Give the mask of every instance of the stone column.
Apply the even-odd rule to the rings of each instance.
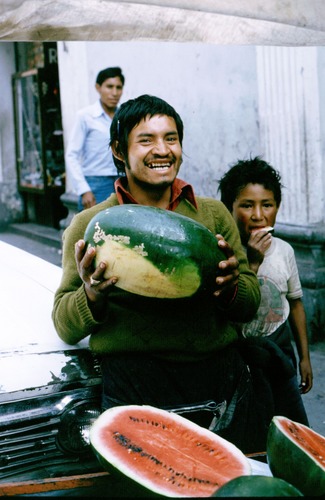
[[[279,215],[279,221],[298,225],[319,223],[324,220],[324,203],[322,158],[321,151],[319,94],[317,63],[317,47],[257,47],[258,96],[261,133],[261,143],[264,150],[265,159],[281,172],[284,187],[283,192],[283,203]]]
[[[261,153],[265,159],[281,172],[283,185],[283,199],[276,225],[276,234],[289,242],[294,247],[304,292],[304,302],[306,309],[310,341],[325,340],[325,246],[324,207],[324,172],[321,141],[320,97],[319,79],[317,61],[317,47],[274,47],[257,47],[257,70],[260,130],[261,134]]]

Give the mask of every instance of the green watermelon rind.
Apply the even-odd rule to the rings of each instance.
[[[91,220],[86,229],[84,238],[87,243],[98,248],[98,258],[94,260],[97,266],[100,260],[105,260],[105,242],[107,247],[113,241],[134,253],[134,259],[143,259],[155,268],[160,274],[157,278],[157,295],[154,290],[152,296],[168,298],[190,297],[199,291],[213,291],[219,262],[225,258],[215,236],[204,226],[198,222],[180,214],[157,208],[138,205],[118,205],[99,212]],[[129,289],[125,285],[126,281],[118,283],[115,285],[133,293],[145,294],[145,286],[140,277]],[[107,278],[115,274],[108,269],[105,277]],[[143,267],[140,262],[139,266],[135,265],[135,271]],[[172,285],[168,291],[168,283]],[[171,294],[165,297],[164,293]]]
[[[270,424],[267,440],[267,457],[269,466],[271,471],[274,476],[285,480],[293,485],[301,491],[304,495],[311,496],[316,496],[325,495],[325,454],[323,455],[324,465],[323,467],[300,445],[288,434],[283,426],[284,423],[293,424],[297,429],[302,428],[324,441],[324,437],[302,424],[293,422],[285,417],[279,416],[274,416]]]
[[[275,497],[289,496],[298,497],[303,495],[296,487],[284,480],[279,478],[260,475],[253,475],[249,476],[243,476],[232,479],[216,491],[212,496],[217,497]]]
[[[152,423],[152,419],[157,419],[163,426],[166,422],[170,425],[174,425],[174,429],[179,433],[186,431],[197,440],[198,436],[204,443],[204,439],[211,442],[225,454],[229,454],[229,460],[234,469],[238,471],[239,476],[252,474],[252,470],[251,465],[248,459],[236,446],[225,439],[177,414],[163,410],[147,405],[130,405],[126,406],[113,407],[101,414],[91,427],[90,434],[90,442],[95,454],[104,468],[110,472],[114,470],[125,475],[128,478],[136,482],[145,488],[159,495],[163,495],[167,497],[179,497],[198,496],[195,492],[191,495],[183,491],[179,491],[175,485],[172,489],[158,485],[154,480],[141,476],[140,472],[129,466],[123,462],[123,455],[118,457],[108,443],[103,443],[102,433],[104,428],[114,420],[114,418],[126,413],[138,417],[139,413],[148,419],[148,424]],[[154,467],[157,467],[156,463],[164,463],[166,457],[159,456],[159,450],[153,460],[148,459],[148,463]],[[157,443],[159,443],[159,428],[153,425],[153,433],[147,432],[151,445],[155,435],[158,436]],[[223,463],[223,472],[228,474],[229,480],[236,476],[232,474],[230,464],[225,472]],[[177,446],[174,450],[182,456],[182,446]],[[163,466],[163,473],[167,474],[169,470],[168,463]],[[145,449],[142,443],[135,443],[141,446],[141,452],[145,453]],[[115,423],[114,430],[118,432],[118,423]],[[188,446],[188,438],[184,442],[184,446]],[[123,445],[121,449],[124,454],[125,452]],[[217,480],[218,476],[215,477],[210,480]],[[194,483],[190,483],[192,488]],[[217,467],[215,472],[218,474]],[[154,476],[155,471],[151,472]],[[128,437],[132,437],[131,433]]]

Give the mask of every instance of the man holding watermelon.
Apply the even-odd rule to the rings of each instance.
[[[76,215],[64,234],[63,257],[63,277],[54,299],[53,320],[59,336],[69,344],[75,344],[90,335],[89,347],[100,356],[103,379],[103,409],[118,405],[133,404],[144,404],[176,411],[205,427],[209,427],[248,453],[265,450],[267,430],[272,414],[267,384],[260,381],[257,388],[237,347],[237,332],[232,322],[249,322],[257,311],[260,301],[260,291],[255,273],[250,270],[235,222],[226,208],[220,201],[210,198],[195,196],[191,186],[177,177],[182,163],[183,124],[179,115],[168,103],[157,97],[143,95],[121,105],[112,122],[110,143],[117,169],[121,177],[115,182],[115,193],[103,202]],[[224,257],[216,261],[213,277],[214,286],[212,292],[171,299],[144,296],[137,292],[132,293],[119,286],[119,276],[112,273],[107,279],[108,263],[104,260],[96,261],[96,245],[86,245],[84,237],[87,225],[104,211],[123,205],[131,207],[139,205],[179,214],[204,226],[215,235]],[[134,219],[127,231],[131,240],[137,226],[147,234],[140,252],[154,236],[155,210],[151,219],[144,221]],[[197,244],[194,238],[186,241],[178,249],[179,253]],[[163,238],[157,246],[161,252],[165,251]],[[200,248],[201,260],[205,260],[205,248]],[[130,277],[137,270],[135,265],[129,269]],[[261,404],[260,393],[266,397]]]

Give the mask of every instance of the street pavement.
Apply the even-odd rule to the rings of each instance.
[[[325,437],[325,345],[325,331],[324,333],[324,342],[314,344],[310,345],[310,353],[314,378],[314,384],[312,390],[303,396],[303,400],[309,420],[311,428]],[[61,266],[61,249],[54,246],[49,245],[28,237],[16,234],[8,230],[0,233],[0,240],[4,241],[17,247],[23,249],[56,265]]]

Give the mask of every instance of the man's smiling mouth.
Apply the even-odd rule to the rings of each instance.
[[[148,165],[150,169],[162,171],[168,170],[171,167],[172,163],[152,163]]]

